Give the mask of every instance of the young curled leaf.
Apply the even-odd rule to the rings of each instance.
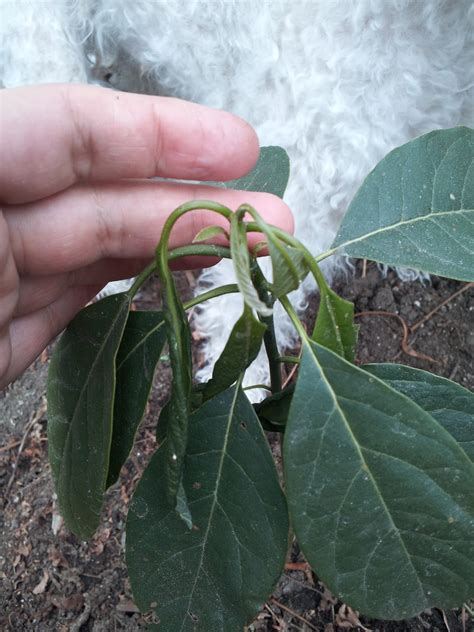
[[[326,285],[320,288],[321,295],[320,300],[320,304],[314,329],[312,339],[323,346],[330,349],[350,362],[354,361],[357,340],[358,326],[354,324],[354,304],[345,300],[340,297]]]
[[[265,316],[271,316],[272,310],[259,297],[258,293],[252,282],[250,267],[250,257],[248,249],[246,226],[243,222],[243,213],[238,211],[231,217],[230,249],[238,286],[245,302],[250,308],[255,310]]]
[[[265,222],[258,212],[254,208],[248,207],[250,213],[254,219],[257,225],[265,236],[267,241],[267,246],[272,264],[273,280],[271,286],[273,295],[277,298],[281,297],[298,288],[299,284],[305,277],[309,271],[305,261],[303,252],[297,248],[283,243],[275,233],[272,226]],[[240,208],[245,209],[247,205],[244,205]]]
[[[248,306],[244,304],[244,311],[232,330],[223,352],[215,364],[211,380],[206,385],[203,396],[204,400],[209,399],[231,386],[256,358],[261,347],[266,326],[258,320]]]
[[[166,319],[170,361],[173,373],[171,391],[171,395],[166,408],[167,415],[166,432],[166,449],[167,453],[166,464],[167,494],[170,502],[176,506],[178,490],[181,480],[183,460],[186,449],[188,430],[188,420],[190,412],[190,401],[192,378],[191,336],[188,321],[171,278],[168,282],[168,287],[163,299],[165,319]]]
[[[194,243],[202,242],[217,236],[223,236],[227,239],[229,239],[229,234],[223,227],[215,225],[216,226],[211,226],[203,228],[198,234],[194,237],[193,242]]]

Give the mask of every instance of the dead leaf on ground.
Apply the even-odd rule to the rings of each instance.
[[[34,595],[38,595],[44,593],[50,578],[48,573],[45,569],[43,572],[43,576],[39,583],[34,587],[32,591]]]
[[[346,628],[358,627],[367,632],[371,632],[371,630],[362,624],[359,619],[358,612],[354,610],[345,604],[342,604],[336,616],[336,623],[339,627]]]

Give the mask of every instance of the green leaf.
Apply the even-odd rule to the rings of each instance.
[[[166,419],[166,443],[167,457],[165,466],[168,498],[170,502],[176,504],[178,491],[181,480],[184,456],[186,451],[192,380],[192,368],[191,337],[188,320],[172,279],[170,279],[168,289],[163,298],[163,312],[167,326],[167,334],[172,372],[171,396],[162,414]]]
[[[308,272],[303,253],[297,249],[282,243],[280,240],[267,234],[269,254],[271,258],[273,274],[272,291],[273,295],[277,298],[285,296],[290,292],[297,289],[302,279],[304,279]]]
[[[315,326],[312,337],[314,341],[333,351],[350,362],[354,362],[358,328],[354,323],[354,304],[343,299],[326,286],[321,288],[321,298]]]
[[[289,178],[289,158],[286,152],[283,148],[276,146],[270,146],[260,148],[260,155],[257,163],[253,170],[248,174],[241,178],[226,182],[214,182],[209,184],[226,188],[272,193],[282,198],[284,194]]]
[[[81,538],[90,538],[98,526],[109,465],[115,383],[115,360],[127,318],[130,302],[128,294],[117,294],[106,298],[80,311],[69,325],[56,346],[49,369],[47,394],[48,398],[48,433],[49,455],[60,511],[68,528]]]
[[[474,130],[463,127],[434,131],[418,138],[392,151],[375,168],[366,179],[350,205],[332,247],[349,256],[370,259],[391,265],[410,267],[427,272],[465,281],[474,281]]]
[[[387,383],[393,388],[410,398],[444,427],[461,446],[472,462],[474,462],[474,393],[445,378],[434,375],[425,371],[398,364],[371,364],[361,367],[365,370]]]
[[[268,397],[260,403],[254,404],[254,409],[265,429],[271,431],[275,431],[283,432],[287,421],[295,385],[291,385],[285,389]]]
[[[204,400],[210,399],[230,387],[252,363],[258,355],[261,347],[266,326],[257,319],[250,308],[244,305],[244,311],[232,330],[223,352],[218,359],[214,367],[211,378],[204,389]]]
[[[183,485],[194,524],[191,531],[168,503],[164,486],[164,446],[155,453],[137,488],[128,514],[126,544],[126,558],[135,601],[142,611],[154,610],[160,621],[160,629],[171,632],[175,630],[198,632],[241,630],[256,614],[274,588],[284,565],[288,541],[288,522],[286,506],[268,445],[250,403],[240,389],[231,388],[206,403],[190,417],[189,440],[183,475]]]
[[[159,361],[161,352],[166,341],[166,329],[162,312],[148,311],[130,311],[116,359],[116,384],[113,420],[113,427],[107,487],[113,484],[118,478],[121,468],[127,459],[132,447],[137,428],[144,414],[153,379],[156,366]]]
[[[272,286],[272,293],[277,298],[281,297],[298,288],[300,283],[308,273],[308,268],[304,259],[303,253],[298,249],[283,243],[274,232],[273,227],[264,221],[264,220],[256,210],[252,208],[252,214],[256,223],[266,237],[269,254],[272,262],[273,279]]]
[[[372,375],[347,362],[331,351],[310,341],[304,341],[304,350],[285,434],[284,455],[286,489],[291,519],[299,543],[307,559],[327,587],[348,604],[367,615],[383,619],[404,619],[430,607],[451,608],[470,598],[474,592],[474,466],[450,434],[415,403]]]
[[[216,226],[209,226],[204,228],[197,234],[193,240],[193,243],[201,242],[207,240],[216,236],[225,236],[228,240],[229,234],[225,229],[220,226],[214,225]]]
[[[272,310],[260,299],[257,291],[252,282],[250,267],[250,258],[248,250],[247,238],[247,234],[245,226],[241,220],[241,215],[238,213],[234,213],[231,219],[230,248],[237,284],[245,302],[250,308],[254,309],[264,316],[268,316],[272,314]]]

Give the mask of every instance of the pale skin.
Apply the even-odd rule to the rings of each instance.
[[[0,389],[4,387],[22,373],[83,306],[109,281],[135,276],[152,259],[165,219],[178,205],[193,199],[211,199],[235,210],[244,201],[255,206],[267,221],[291,232],[294,223],[288,207],[278,198],[268,194],[242,192],[199,185],[149,180],[155,176],[188,180],[229,180],[242,176],[254,166],[259,154],[258,138],[252,128],[241,119],[228,113],[174,99],[128,94],[91,86],[57,84],[0,91]],[[170,241],[171,248],[188,244],[203,227],[213,224],[226,224],[224,220],[206,210],[186,214],[176,226]],[[198,267],[214,264],[215,260],[193,258],[179,263],[180,267]]]

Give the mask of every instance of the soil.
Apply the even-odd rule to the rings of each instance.
[[[156,447],[153,430],[158,414],[168,395],[170,373],[166,355],[157,374],[148,409],[133,452],[123,469],[119,482],[108,492],[100,528],[91,543],[82,542],[65,529],[56,510],[47,456],[45,388],[49,348],[26,373],[0,395],[0,484],[5,503],[0,518],[0,629],[8,631],[55,632],[106,632],[118,630],[131,631],[146,629],[147,621],[134,605],[123,557],[124,527],[128,503],[143,469]],[[337,283],[335,289],[344,297],[354,302],[360,328],[356,362],[400,362],[451,378],[465,387],[474,390],[474,286],[438,278],[425,282],[402,283],[392,271],[385,277],[373,263],[365,269],[358,263],[353,278]],[[465,608],[449,611],[433,609],[407,621],[392,622],[367,619],[335,599],[308,568],[295,543],[278,587],[248,630],[255,632],[310,630],[333,632],[344,630],[462,632],[474,629]],[[157,298],[156,284],[150,283],[138,298],[137,308],[150,308]],[[194,277],[188,273],[179,275],[181,291],[189,296]],[[411,332],[412,327],[445,301],[444,305]],[[278,443],[269,437],[277,458]],[[318,301],[313,301],[309,314],[314,313]],[[404,327],[408,327],[408,334],[404,341]],[[198,365],[202,359],[197,355],[194,359]]]

